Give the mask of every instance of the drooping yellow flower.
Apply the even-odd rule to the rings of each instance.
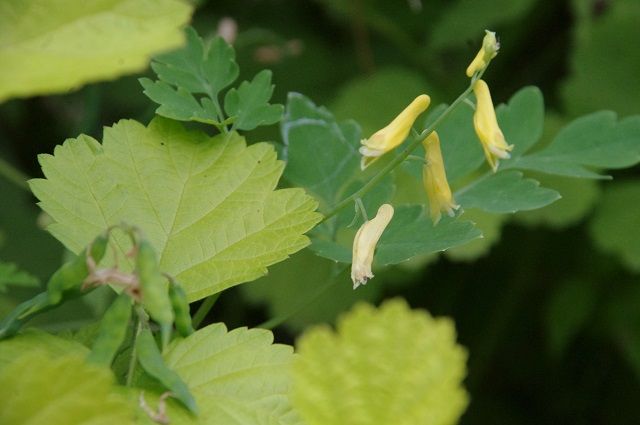
[[[390,124],[375,133],[367,139],[360,140],[362,145],[359,150],[362,155],[361,162],[361,169],[365,169],[369,165],[383,155],[401,144],[407,137],[417,117],[427,109],[430,103],[430,96],[423,94],[414,99]]]
[[[495,172],[499,164],[499,159],[505,159],[510,158],[509,152],[513,149],[513,145],[508,145],[501,130],[498,125],[494,108],[488,86],[482,79],[475,82],[473,89],[476,97],[476,109],[473,117],[475,132],[480,140],[487,160],[493,171]]]
[[[374,277],[371,269],[376,246],[383,232],[389,223],[394,213],[393,207],[389,204],[383,204],[378,210],[376,215],[372,220],[366,221],[360,228],[356,234],[353,244],[353,248],[351,278],[353,282],[353,289],[355,289],[360,285],[366,284],[369,279]]]
[[[477,72],[485,69],[493,58],[497,55],[500,45],[495,35],[495,32],[485,30],[486,34],[483,39],[483,43],[481,48],[466,70],[466,76],[471,77]]]
[[[425,150],[425,164],[423,167],[423,183],[429,200],[430,214],[432,220],[436,225],[441,218],[443,211],[450,216],[454,216],[454,211],[460,207],[454,201],[450,187],[447,180],[443,158],[441,153],[439,136],[434,130],[422,143]]]

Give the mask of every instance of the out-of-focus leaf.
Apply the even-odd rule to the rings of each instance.
[[[463,215],[464,219],[469,220],[482,232],[482,237],[473,240],[463,245],[457,246],[445,251],[445,255],[449,258],[455,261],[472,261],[487,254],[493,245],[499,241],[502,227],[508,216],[501,214],[492,214],[479,209],[465,209]]]
[[[12,362],[28,353],[39,352],[51,359],[56,359],[68,355],[73,355],[82,358],[89,352],[88,348],[78,342],[60,337],[35,329],[28,329],[9,339],[0,342],[0,370]]]
[[[142,1],[138,0],[105,0],[100,2],[71,0],[7,0],[0,3],[0,102],[11,97],[55,93],[75,88],[86,83],[115,78],[123,74],[141,71],[146,67],[151,56],[159,52],[176,47],[184,40],[180,27],[187,22],[191,13],[191,8],[187,3],[177,0]]]
[[[574,120],[560,131],[551,144],[542,150],[529,155],[522,156],[506,164],[505,167],[526,169],[539,171],[547,173],[574,177],[591,178],[604,178],[591,168],[625,168],[640,162],[640,116],[627,117],[618,121],[615,113],[608,111],[600,111]]]
[[[477,40],[479,49],[484,30],[494,28],[498,25],[514,20],[524,15],[535,4],[535,0],[494,0],[490,3],[480,0],[458,0],[449,6],[441,17],[435,21],[430,36],[431,46],[435,48],[443,48],[462,45],[470,40]]]
[[[605,189],[594,216],[590,222],[590,233],[597,246],[604,251],[616,255],[626,267],[635,272],[640,272],[640,183],[632,181],[609,184]]]
[[[6,292],[8,286],[35,287],[39,287],[39,279],[25,271],[19,269],[16,264],[7,262],[0,261],[0,293]]]
[[[332,425],[359,423],[374,425],[391,424],[405,425],[423,423],[442,425],[456,423],[468,403],[468,397],[462,385],[466,369],[466,351],[455,342],[455,331],[452,321],[446,318],[434,319],[427,312],[411,310],[403,300],[397,299],[386,302],[378,309],[361,303],[339,320],[336,333],[326,326],[315,327],[302,335],[297,344],[299,355],[294,364],[292,401],[307,425]]]
[[[574,224],[582,219],[589,213],[596,203],[600,195],[600,190],[597,182],[593,180],[578,179],[535,173],[535,178],[539,180],[543,185],[555,188],[561,194],[562,198],[547,206],[536,210],[518,212],[512,218],[519,223],[533,226],[536,225],[543,225],[555,228],[563,228]]]
[[[0,370],[0,423],[17,425],[24,424],[78,425],[109,424],[133,424],[134,406],[115,391],[113,376],[109,369],[86,364],[81,356],[65,356],[54,359],[47,356],[46,352],[37,350],[24,353],[17,359]]]
[[[592,282],[579,280],[568,280],[560,284],[552,294],[547,306],[546,317],[547,335],[549,348],[552,354],[558,357],[562,355],[568,346],[584,326],[595,308],[598,296],[596,287]]]
[[[541,187],[536,180],[524,178],[522,172],[511,170],[496,173],[476,180],[468,186],[455,193],[455,199],[465,208],[479,208],[491,213],[511,213],[521,210],[529,210],[540,208],[560,199],[560,194],[554,190]]]
[[[628,40],[640,40],[640,3],[635,0],[618,0],[604,3],[603,13],[596,14],[591,13],[594,2],[582,0],[573,1],[578,18],[575,26],[570,61],[571,73],[562,90],[564,104],[570,113],[577,115],[604,108],[614,110],[623,115],[638,113],[637,96],[633,95],[640,92],[640,53],[636,44]]]
[[[317,203],[300,189],[274,190],[284,166],[268,143],[260,143],[247,147],[243,138],[235,134],[208,137],[202,133],[184,130],[179,123],[157,118],[147,127],[133,121],[123,121],[105,130],[104,145],[85,135],[69,141],[55,149],[55,155],[40,155],[40,160],[46,179],[31,180],[31,188],[41,201],[40,205],[56,221],[47,228],[72,251],[77,252],[90,242],[89,238],[111,225],[123,222],[139,225],[159,255],[159,268],[182,282],[190,300],[196,300],[237,284],[252,280],[266,273],[267,266],[283,260],[309,243],[304,235],[321,217],[314,212]],[[122,255],[128,248],[128,237],[115,234],[115,240]]]
[[[274,86],[271,83],[271,71],[263,70],[255,76],[251,82],[245,81],[237,89],[233,88],[229,90],[225,96],[224,106],[227,113],[233,120],[233,124],[237,129],[244,130],[252,130],[261,125],[268,125],[276,123],[281,119],[283,112],[283,105],[270,105],[269,101],[272,95]]]

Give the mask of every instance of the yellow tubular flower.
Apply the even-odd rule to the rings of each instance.
[[[384,154],[398,146],[406,139],[417,117],[427,109],[430,103],[430,96],[423,94],[414,99],[390,124],[373,134],[370,138],[361,140],[362,145],[359,150],[362,155],[361,162],[361,170],[365,168]]]
[[[353,244],[353,248],[351,278],[353,282],[353,289],[355,289],[360,285],[365,285],[369,279],[374,277],[371,269],[375,250],[378,241],[394,214],[394,208],[389,204],[383,204],[378,210],[376,217],[369,221],[365,221],[356,234]]]
[[[441,218],[442,213],[445,212],[450,216],[454,216],[454,211],[460,207],[454,201],[450,187],[447,180],[443,159],[440,147],[440,142],[438,134],[434,131],[422,142],[425,152],[425,164],[423,167],[423,183],[429,200],[430,214],[433,223],[437,224]]]
[[[498,125],[489,89],[486,83],[482,79],[475,82],[473,89],[477,101],[473,120],[476,134],[480,140],[487,160],[493,171],[496,171],[499,163],[499,159],[505,159],[510,158],[509,152],[513,149],[513,145],[507,145],[503,134]]]
[[[468,77],[472,77],[474,73],[485,69],[491,60],[497,55],[500,45],[495,35],[495,32],[485,30],[486,34],[483,40],[483,43],[481,48],[466,70],[466,74]]]

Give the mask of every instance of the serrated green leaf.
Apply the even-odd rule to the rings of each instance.
[[[303,234],[319,221],[320,215],[314,212],[317,203],[300,189],[274,190],[282,171],[283,163],[277,160],[273,148],[268,143],[258,143],[247,147],[243,138],[235,134],[219,135],[212,138],[198,132],[187,131],[175,122],[156,118],[147,128],[134,121],[124,121],[105,129],[103,145],[88,136],[71,139],[56,148],[53,155],[43,155],[39,157],[46,179],[34,179],[30,184],[42,207],[56,221],[47,229],[73,252],[78,252],[89,242],[91,237],[111,225],[125,222],[138,225],[159,254],[160,270],[174,276],[182,283],[191,301],[198,299],[265,274],[267,266],[283,260],[309,243]],[[116,235],[115,240],[122,254],[128,247],[127,237]]]
[[[0,369],[29,353],[37,351],[51,359],[55,359],[61,357],[69,355],[80,357],[84,357],[89,351],[86,347],[78,342],[53,335],[37,329],[28,329],[13,337],[0,342]]]
[[[273,334],[266,330],[241,328],[228,332],[224,324],[218,323],[203,328],[184,339],[180,339],[170,345],[164,355],[167,366],[174,370],[182,377],[194,394],[202,411],[199,418],[203,424],[248,425],[261,424],[286,425],[300,423],[289,405],[288,396],[291,384],[289,370],[293,355],[292,347],[273,343]]]
[[[599,248],[606,252],[614,254],[632,271],[640,272],[640,208],[640,184],[636,181],[630,181],[621,183],[612,184],[605,189],[595,213],[590,223],[590,232],[594,241]]]
[[[271,83],[271,71],[263,70],[257,74],[251,82],[245,81],[241,84],[237,90],[234,88],[230,89],[225,96],[224,109],[230,117],[234,117],[233,125],[238,129],[243,130],[252,130],[261,125],[269,125],[280,121],[284,109],[282,105],[270,105],[269,101],[272,95],[274,86]]]
[[[17,264],[1,261],[0,262],[0,293],[6,292],[9,286],[32,287],[39,287],[39,279],[25,271],[18,269]]]
[[[125,398],[114,392],[114,379],[109,369],[86,364],[82,357],[68,356],[52,359],[41,351],[33,351],[23,354],[20,358],[0,370],[0,423],[16,425],[39,424],[62,425],[133,424],[134,407]]]
[[[221,90],[227,87],[237,78],[239,71],[238,65],[235,61],[235,51],[222,37],[216,36],[207,47],[193,28],[187,28],[186,32],[187,38],[187,45],[183,48],[160,56],[155,59],[151,66],[161,80],[174,86],[181,87],[190,92],[195,93],[205,94],[214,99]]]
[[[456,201],[466,208],[479,208],[491,213],[513,213],[520,210],[530,210],[543,207],[561,198],[559,193],[553,190],[541,187],[536,180],[524,178],[521,172],[512,170],[498,172],[476,180],[455,194]]]
[[[381,266],[400,263],[420,254],[436,253],[481,237],[481,233],[471,222],[445,216],[435,227],[430,219],[424,213],[423,207],[419,205],[402,205],[395,208],[394,216],[379,241],[374,259],[374,265]],[[319,255],[335,261],[347,263],[351,263],[353,237],[357,228],[349,231],[348,236],[336,241],[323,239],[321,235],[313,239],[310,248]]]
[[[426,311],[412,311],[403,300],[396,299],[387,302],[378,309],[365,304],[359,304],[350,313],[339,320],[336,333],[324,326],[310,329],[297,342],[299,355],[294,364],[292,401],[307,425],[367,424],[372,425],[392,424],[405,425],[421,424],[442,425],[456,423],[468,403],[468,397],[462,385],[466,370],[466,351],[456,343],[453,323],[447,318],[434,319]]]
[[[526,169],[573,177],[592,178],[603,178],[603,176],[591,170],[602,168],[606,169],[623,168],[628,167],[640,162],[640,116],[631,116],[618,121],[614,112],[608,111],[600,111],[574,120],[561,130],[550,145],[540,151],[516,159],[506,164],[505,167]]]
[[[144,94],[155,102],[161,105],[156,111],[157,114],[176,120],[189,121],[196,121],[215,125],[219,125],[218,117],[215,110],[211,108],[205,109],[204,105],[211,105],[207,103],[200,104],[193,95],[182,87],[174,88],[162,81],[153,81],[147,78],[140,78],[140,82],[144,89]]]
[[[87,2],[76,0],[7,0],[0,3],[0,102],[11,97],[54,93],[76,88],[86,83],[115,78],[121,75],[143,70],[152,55],[178,46],[184,39],[179,27],[186,23],[191,13],[191,8],[187,3],[176,0],[160,0],[152,2],[136,0],[105,0],[98,2]]]
[[[534,177],[543,185],[552,187],[560,193],[562,198],[549,205],[537,210],[519,212],[512,217],[518,223],[532,226],[539,225],[543,225],[555,228],[563,228],[574,224],[582,219],[589,214],[596,203],[600,195],[600,191],[598,183],[594,180],[579,179],[535,173]]]

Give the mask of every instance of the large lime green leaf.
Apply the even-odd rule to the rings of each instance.
[[[590,225],[591,234],[597,246],[607,252],[617,255],[628,268],[636,272],[640,272],[640,184],[636,180],[612,185],[605,190]]]
[[[448,319],[434,319],[426,311],[412,311],[404,301],[397,299],[385,303],[378,309],[361,303],[339,321],[336,332],[325,326],[314,328],[303,334],[297,345],[299,356],[294,363],[293,373],[294,381],[292,401],[307,425],[378,424],[413,425],[417,424],[444,425],[456,423],[468,403],[468,397],[462,385],[466,370],[466,351],[456,343],[453,322]]]
[[[283,260],[309,243],[304,234],[321,218],[314,210],[318,204],[300,189],[274,190],[284,166],[269,143],[260,143],[247,147],[243,138],[234,133],[211,138],[201,133],[186,131],[179,123],[157,118],[147,127],[133,121],[123,121],[105,130],[103,145],[87,136],[69,140],[55,149],[54,155],[43,155],[39,157],[46,179],[31,180],[30,184],[42,207],[56,221],[48,227],[52,234],[77,254],[94,236],[107,227],[123,221],[140,226],[159,254],[161,270],[175,276],[184,286],[190,300],[195,300],[240,283],[252,280],[266,273],[267,266]],[[125,238],[116,238],[122,251],[126,250]]]
[[[15,425],[36,425],[40,424],[57,425],[91,425],[132,424],[134,415],[133,405],[114,391],[114,381],[110,370],[86,364],[81,356],[64,356],[53,360],[44,352],[37,350],[25,353],[16,360],[0,370],[0,423]]]
[[[0,342],[0,369],[11,363],[15,360],[33,351],[38,351],[50,358],[56,358],[68,355],[75,355],[81,357],[85,356],[90,352],[87,348],[78,342],[58,337],[42,331],[33,329],[29,329],[9,339]]]
[[[264,424],[283,425],[298,424],[299,420],[290,407],[288,396],[290,389],[290,365],[293,359],[293,347],[273,343],[273,334],[268,330],[239,328],[228,332],[224,324],[218,323],[199,330],[187,338],[176,341],[168,349],[164,355],[167,366],[176,371],[187,384],[196,398],[201,411],[197,423],[205,424],[246,425]]]
[[[191,8],[186,2],[175,0],[6,0],[0,3],[0,102],[11,97],[53,93],[75,88],[85,83],[115,78],[123,74],[144,70],[153,54],[175,47],[184,40],[180,27],[189,19]]]

